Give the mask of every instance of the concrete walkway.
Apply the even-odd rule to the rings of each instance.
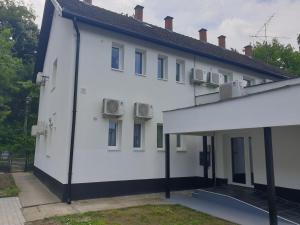
[[[245,225],[251,225],[255,224],[264,225],[269,225],[269,220],[268,213],[258,208],[251,206],[240,201],[229,197],[220,195],[213,193],[205,193],[201,193],[197,196],[193,197],[189,194],[172,193],[171,197],[170,202],[182,205],[193,209],[199,211],[206,213],[215,217],[221,218],[238,224]],[[278,225],[295,225],[296,223],[279,218]]]
[[[26,222],[36,221],[55,216],[60,216],[72,214],[88,212],[93,211],[98,211],[114,209],[131,207],[143,205],[156,204],[171,204],[164,201],[162,201],[163,194],[150,194],[148,195],[139,195],[119,197],[93,199],[89,200],[75,201],[70,205],[63,203],[59,203],[43,205],[31,207],[24,208],[23,212]]]
[[[21,211],[21,206],[18,198],[17,197],[14,197],[10,198],[0,198],[0,224],[3,225],[23,225],[25,221]]]
[[[32,173],[27,173],[21,172],[19,173],[14,173],[12,174],[14,179],[17,186],[20,190],[19,196],[22,207],[27,207],[40,205],[56,203],[60,202],[60,199],[50,191],[49,191],[47,187],[40,182]]]

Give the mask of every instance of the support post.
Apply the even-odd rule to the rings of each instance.
[[[170,197],[170,136],[169,134],[165,134],[165,196],[168,200]]]
[[[277,225],[278,223],[277,215],[276,198],[275,182],[274,173],[273,155],[272,138],[272,132],[270,127],[265,127],[264,130],[265,153],[266,166],[267,184],[268,203],[269,209],[269,217],[270,225]]]
[[[203,136],[203,150],[204,166],[204,178],[206,178],[207,180],[208,176],[208,170],[207,155],[208,155],[207,152],[208,149],[206,148],[208,147],[207,144],[207,136]]]
[[[212,156],[212,171],[213,185],[216,186],[216,174],[215,169],[216,171],[215,162],[215,139],[213,135],[211,138],[211,148],[212,154],[211,152]]]

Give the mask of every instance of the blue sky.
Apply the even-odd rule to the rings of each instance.
[[[164,26],[163,18],[168,15],[174,17],[174,31],[197,38],[199,28],[206,28],[208,31],[208,41],[214,44],[217,44],[217,37],[222,34],[227,35],[227,47],[236,49],[241,52],[244,46],[259,39],[255,39],[249,36],[255,35],[265,22],[271,15],[275,14],[268,27],[268,36],[280,36],[287,37],[279,40],[284,43],[291,43],[294,47],[298,49],[296,38],[300,31],[300,0],[184,0],[93,0],[93,4],[117,12],[132,15],[134,6],[139,3],[144,6],[145,21],[160,26]],[[37,21],[40,25],[43,11],[44,0],[25,0],[27,3],[32,5],[38,16]],[[259,35],[263,35],[262,31]]]

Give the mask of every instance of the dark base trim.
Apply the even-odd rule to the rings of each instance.
[[[278,196],[291,201],[300,203],[300,190],[296,189],[287,188],[281,187],[276,187],[276,193]],[[254,188],[258,190],[265,191],[267,190],[267,185],[261,184],[256,184],[255,182],[254,187]]]
[[[228,183],[228,179],[224,178],[216,178],[216,185],[219,186],[227,185]]]
[[[34,166],[33,171],[34,175],[44,184],[50,189],[50,191],[54,193],[57,197],[63,201],[66,199],[66,195],[65,197],[66,191],[66,185],[61,183],[54,178],[49,175],[43,171],[38,168]]]
[[[153,193],[164,192],[166,187],[165,178],[159,179],[132,180],[122,181],[99,182],[91,183],[86,183],[72,184],[72,200],[76,200],[106,197],[120,196]],[[201,188],[205,188],[213,186],[213,182],[212,179],[207,179],[199,177],[184,177],[180,178],[171,178],[170,181],[171,190],[189,190]],[[66,191],[67,185],[61,183],[41,170],[34,166],[34,174],[55,194],[63,201],[66,201]]]
[[[75,200],[95,198],[104,197],[108,197],[119,196],[140,194],[153,193],[164,192],[166,184],[165,183],[165,178],[159,179],[132,180],[124,181],[120,181],[102,182],[92,183],[72,184],[72,199]],[[170,178],[170,190],[188,190],[200,188],[209,187],[213,184],[212,180],[198,177],[185,177],[181,178]]]

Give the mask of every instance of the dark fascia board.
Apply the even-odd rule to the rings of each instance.
[[[54,7],[51,1],[52,0],[46,0],[45,5],[44,12],[41,29],[39,38],[38,47],[38,51],[36,56],[36,60],[33,77],[33,82],[35,82],[37,73],[43,71],[44,63],[48,46],[49,39],[52,25],[53,16],[55,8]]]
[[[217,57],[207,54],[196,51],[192,49],[173,44],[157,39],[153,38],[125,29],[107,24],[78,15],[74,14],[74,13],[67,10],[68,9],[63,9],[62,13],[62,17],[73,20],[75,16],[78,21],[89,25],[98,27],[107,30],[119,33],[139,39],[140,39],[156,44],[164,46],[181,51],[185,52],[202,57],[204,57],[214,61],[218,61],[223,63],[228,64],[248,70],[255,72],[264,74],[268,77],[272,77],[278,80],[288,79],[290,77],[283,75],[279,75],[263,70],[258,69],[235,62]],[[43,26],[47,26],[45,29],[46,34],[42,34],[39,44],[39,53],[37,59],[36,67],[34,73],[34,79],[38,72],[42,72],[50,33],[51,27],[54,8],[51,2],[47,0],[45,10],[46,18],[44,15],[43,22]],[[47,4],[51,4],[52,8],[47,7]],[[42,28],[41,33],[44,32]],[[53,11],[51,12],[47,11]],[[52,20],[50,21],[46,20]]]
[[[73,19],[75,17],[81,22],[90,25],[98,27],[103,29],[108,30],[119,33],[139,39],[140,39],[151,42],[155,44],[162,45],[170,48],[175,49],[189,53],[195,55],[207,58],[212,60],[221,62],[226,64],[230,64],[238,67],[253,71],[258,73],[262,73],[280,80],[287,79],[290,77],[283,75],[278,75],[267,71],[261,70],[248,66],[228,60],[212,56],[208,54],[202,53],[199,52],[189,48],[187,48],[166,42],[153,38],[148,37],[142,34],[141,34],[117,27],[115,27],[109,24],[102,23],[98,21],[94,20],[78,15],[75,14],[66,10],[63,10],[62,15],[64,17],[69,19]]]

